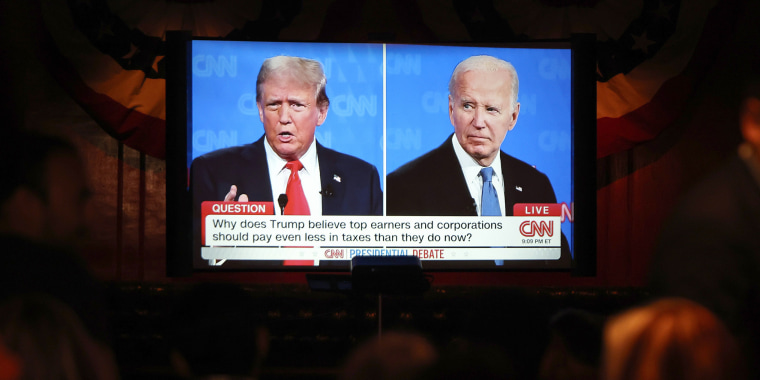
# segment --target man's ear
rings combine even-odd
[[[511,115],[510,115],[512,119],[509,125],[509,132],[513,129],[516,124],[519,115],[520,107],[520,102],[516,103]]]
[[[318,106],[319,113],[318,116],[318,120],[316,125],[319,126],[326,120],[326,118],[328,111],[329,107],[330,106],[327,105],[323,106]]]
[[[751,144],[757,152],[760,152],[760,99],[753,97],[751,97],[744,100],[740,117],[740,122],[741,132],[745,141]]]
[[[450,120],[452,125],[454,125],[453,115],[453,111],[454,107],[452,95],[450,94],[449,93],[448,100],[448,108]]]
[[[257,101],[256,103],[260,120],[262,123],[263,124],[264,122],[263,118],[264,120],[263,109],[261,103]]]

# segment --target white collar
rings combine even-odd
[[[458,160],[466,179],[468,182],[474,178],[478,178],[480,170],[483,168],[479,163],[466,152],[459,142],[455,133],[452,137],[452,142],[456,156]],[[493,176],[502,182],[503,182],[501,166],[500,153],[499,151],[490,166],[494,171]]]
[[[282,158],[276,154],[265,136],[265,148],[268,170],[269,168],[270,175],[275,175],[285,169],[285,165],[288,161]],[[303,169],[308,173],[316,173],[318,166],[316,147],[316,140],[314,139],[305,153],[299,159],[303,166]]]

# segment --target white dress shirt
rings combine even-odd
[[[460,144],[455,133],[452,137],[452,143],[470,193],[476,204],[477,214],[481,215],[482,194],[483,182],[480,175],[480,171],[483,167],[468,154]],[[506,215],[505,211],[504,180],[502,173],[500,157],[500,152],[490,166],[493,170],[492,183],[497,193],[502,217]]]
[[[303,167],[298,173],[309,208],[310,215],[322,216],[322,206],[321,183],[318,159],[316,149],[316,145],[314,140],[304,155],[299,159]],[[285,167],[287,161],[278,156],[265,138],[265,149],[274,204],[275,215],[280,215],[281,211],[277,200],[280,194],[285,194],[290,173],[290,170]]]

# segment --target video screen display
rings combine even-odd
[[[189,174],[188,188],[192,202],[193,267],[200,270],[248,269],[279,270],[346,270],[355,256],[418,256],[425,270],[493,270],[517,268],[568,269],[573,266],[573,115],[571,51],[570,43],[519,47],[270,42],[192,40],[188,50],[186,163]],[[511,77],[486,63],[460,73],[450,94],[450,80],[457,64],[473,56],[489,56],[512,64],[519,80],[518,106],[513,106]],[[326,81],[324,90],[329,106],[318,94],[311,74],[294,75],[294,70],[278,71],[278,56],[304,58],[319,65]],[[269,73],[257,89],[257,79],[267,58]],[[313,73],[313,67],[298,61],[302,71]],[[493,167],[490,175],[478,171],[484,166]],[[300,164],[294,171],[290,166],[296,158]]]

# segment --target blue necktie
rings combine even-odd
[[[481,216],[501,216],[501,210],[498,199],[497,193],[492,183],[493,168],[489,167],[484,167],[480,172],[483,182],[481,201]]]

